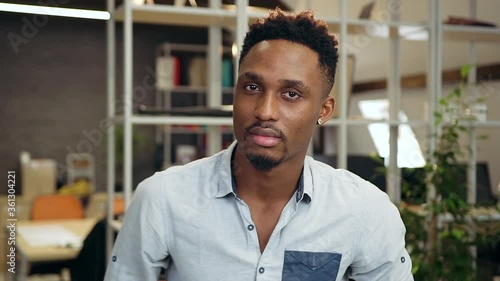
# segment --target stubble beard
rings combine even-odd
[[[266,156],[247,153],[246,155],[247,159],[251,164],[254,168],[256,170],[260,172],[268,172],[270,171],[281,164],[284,158],[283,156],[281,159],[274,159]]]

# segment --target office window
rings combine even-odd
[[[412,129],[409,125],[399,125],[398,150],[398,155],[397,159],[398,167],[415,168],[424,166],[426,162],[424,158],[419,144]],[[369,124],[368,129],[371,137],[374,143],[380,157],[384,158],[385,164],[388,167],[390,149],[389,146],[389,128],[388,124]],[[366,119],[385,120],[389,120],[389,101],[386,99],[381,99],[379,100],[363,100],[358,103],[362,116]],[[400,110],[399,115],[399,122],[407,122],[408,118],[404,112]]]

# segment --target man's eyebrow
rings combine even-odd
[[[239,77],[240,78],[244,77],[245,78],[249,80],[250,80],[254,81],[259,82],[263,80],[262,76],[252,72],[244,72],[246,73],[242,73]]]
[[[310,88],[310,87],[306,85],[306,84],[299,80],[287,79],[279,79],[280,83],[286,87],[297,88],[298,88],[304,91],[308,91]]]
[[[310,87],[300,80],[288,79],[280,79],[279,81],[284,87],[297,88],[303,91],[307,91],[310,90]],[[241,78],[245,78],[249,80],[257,82],[261,82],[264,78],[262,76],[253,72],[244,72],[238,77]]]

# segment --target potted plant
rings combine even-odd
[[[436,149],[430,152],[430,158],[423,170],[422,184],[413,186],[403,186],[403,193],[410,197],[415,194],[414,202],[425,201],[424,209],[412,208],[403,205],[401,209],[403,219],[407,228],[407,247],[412,257],[415,280],[469,281],[476,280],[475,253],[474,248],[479,242],[491,244],[492,238],[499,237],[498,229],[494,230],[483,228],[484,232],[478,232],[478,226],[470,216],[471,206],[467,203],[465,198],[467,186],[464,176],[466,169],[459,164],[459,159],[467,156],[465,151],[460,142],[460,138],[470,133],[472,127],[467,124],[477,119],[471,112],[475,104],[484,104],[484,100],[480,98],[471,99],[470,96],[465,97],[464,92],[468,89],[466,80],[471,66],[464,66],[461,70],[460,75],[461,79],[460,83],[451,93],[440,99],[438,111],[434,113],[437,132],[435,133]]]
[[[115,126],[115,176],[115,191],[123,191],[123,172],[124,150],[124,131],[123,126]],[[137,158],[140,152],[144,153],[145,151],[149,153],[153,147],[152,141],[145,133],[141,132],[137,126],[134,126],[132,135],[133,159]]]

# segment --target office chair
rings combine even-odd
[[[84,218],[84,209],[81,201],[77,198],[71,195],[54,195],[42,195],[35,198],[32,204],[31,215],[31,220],[40,220],[63,219],[80,219]]]
[[[70,265],[71,281],[103,281],[107,265],[106,254],[106,232],[107,220],[106,216],[107,194],[94,194],[90,199],[88,207],[88,217],[94,217],[99,219],[99,220],[87,236],[83,242],[83,245],[78,256]],[[125,208],[124,198],[120,197],[118,198],[114,198],[113,209],[113,213],[115,217],[124,214]],[[116,238],[116,234],[114,234],[114,239]]]
[[[80,200],[72,195],[58,195],[52,194],[50,195],[41,195],[35,198],[32,204],[31,217],[32,220],[43,220],[66,219],[84,219],[84,209]],[[69,267],[69,261],[61,261],[59,262],[46,262],[32,263],[29,275],[42,274],[58,274],[60,278],[63,281],[62,270]]]

